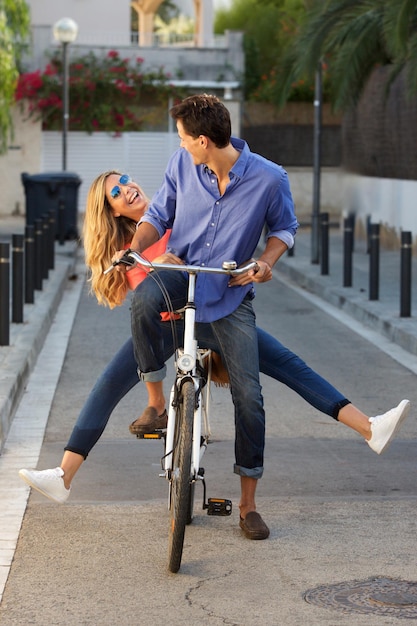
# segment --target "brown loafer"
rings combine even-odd
[[[160,415],[158,415],[156,409],[153,407],[147,407],[139,418],[130,424],[129,429],[132,435],[140,435],[152,433],[156,430],[166,429],[167,425],[167,414],[166,410]]]
[[[245,535],[248,539],[255,540],[263,540],[269,537],[270,532],[269,529],[258,512],[252,511],[246,515],[245,519],[240,518],[239,524]]]

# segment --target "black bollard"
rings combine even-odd
[[[25,303],[30,304],[34,304],[35,267],[35,244],[34,225],[27,225],[25,228]]]
[[[320,214],[320,239],[321,243],[320,250],[321,275],[329,275],[329,214],[326,212]]]
[[[400,288],[400,317],[411,317],[411,296],[412,274],[412,233],[409,231],[405,231],[401,233],[401,265]]]
[[[371,228],[371,217],[372,216],[368,215],[366,217],[366,238],[367,244],[366,253],[369,254],[370,254],[370,248]]]
[[[36,219],[35,222],[35,284],[35,290],[42,290],[42,257],[43,235],[43,231],[42,222],[40,219]]]
[[[53,270],[55,266],[55,243],[56,229],[55,210],[51,210],[49,213],[49,228],[48,243],[49,241],[48,250],[48,268]]]
[[[353,241],[353,219],[350,214],[348,217],[344,219],[344,240],[343,249],[344,253],[343,272],[343,287],[352,287],[352,275]]]
[[[12,323],[23,323],[23,312],[24,272],[24,236],[20,234],[14,234],[12,237]]]
[[[0,243],[0,346],[8,346],[10,341],[10,247],[9,243]]]
[[[356,215],[355,211],[351,211],[348,213],[348,217],[351,221],[352,235],[352,253],[354,252],[355,242],[355,229],[356,219]]]
[[[42,279],[48,279],[49,267],[48,269],[49,243],[49,220],[48,215],[43,215],[41,220],[42,222]]]
[[[65,212],[65,201],[61,198],[58,205],[58,230],[59,244],[64,245],[66,236],[65,229],[66,225]]]
[[[379,300],[379,260],[380,238],[380,224],[370,224],[370,239],[369,243],[370,261],[369,286],[369,300]]]

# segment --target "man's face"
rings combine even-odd
[[[197,165],[204,163],[207,157],[207,153],[203,147],[206,143],[203,139],[203,135],[196,138],[188,134],[187,134],[180,119],[176,123],[177,127],[178,135],[180,139],[180,147],[186,150],[192,157],[194,164]]]

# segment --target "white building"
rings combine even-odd
[[[52,43],[51,36],[51,29],[53,24],[62,17],[71,17],[79,26],[78,42],[82,45],[94,46],[101,45],[120,46],[131,45],[131,8],[137,11],[139,19],[139,47],[154,45],[153,27],[154,17],[163,0],[123,0],[116,3],[106,2],[99,0],[85,0],[81,2],[76,0],[27,0],[31,13],[31,20],[33,31],[36,39],[42,37],[44,44]],[[214,13],[213,0],[183,0],[178,3],[181,10],[182,4],[186,15],[195,18],[196,32],[193,43],[199,47],[213,46],[213,19]]]
[[[163,44],[152,37],[151,25],[144,19],[145,29],[139,37],[139,44],[131,41],[130,9],[131,4],[144,11],[149,18],[163,0],[120,0],[117,4],[98,0],[27,0],[31,10],[32,44],[31,54],[24,59],[25,71],[35,71],[46,66],[49,52],[60,45],[53,39],[53,25],[63,17],[71,17],[78,25],[78,37],[68,48],[69,56],[81,56],[91,51],[104,56],[111,50],[117,50],[122,58],[143,57],[143,71],[160,68],[189,88],[190,93],[208,91],[224,98],[231,113],[233,134],[240,135],[241,109],[240,81],[244,71],[244,57],[242,45],[242,33],[230,32],[219,38],[213,37],[213,0],[183,0],[183,4],[192,5],[199,21],[198,35],[187,42]],[[91,137],[84,133],[72,133],[69,128],[67,170],[78,173],[83,181],[80,191],[79,206],[83,212],[85,194],[89,183],[99,170],[121,167],[144,180],[149,194],[153,193],[162,176],[167,159],[179,142],[174,129],[169,129],[170,138],[158,136],[152,138],[150,133],[131,133],[127,137],[112,138],[109,133],[94,133]],[[15,110],[16,120],[14,140],[8,152],[0,158],[0,173],[6,174],[10,184],[0,200],[0,215],[18,210],[24,212],[25,202],[21,179],[21,172],[32,174],[61,170],[61,133],[41,133],[39,122],[23,121]]]

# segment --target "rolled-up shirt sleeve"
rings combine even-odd
[[[273,191],[273,196],[271,199],[270,206],[266,218],[268,230],[265,238],[275,237],[284,242],[288,248],[292,248],[294,244],[294,238],[299,225],[294,212],[294,204],[290,188],[287,172],[281,168],[281,177],[277,186]]]
[[[290,232],[285,230],[279,230],[281,231],[277,231],[275,234],[269,233],[267,234],[266,239],[269,239],[269,237],[273,236],[279,239],[285,243],[287,245],[288,249],[291,249],[294,245],[295,239],[294,235]]]

